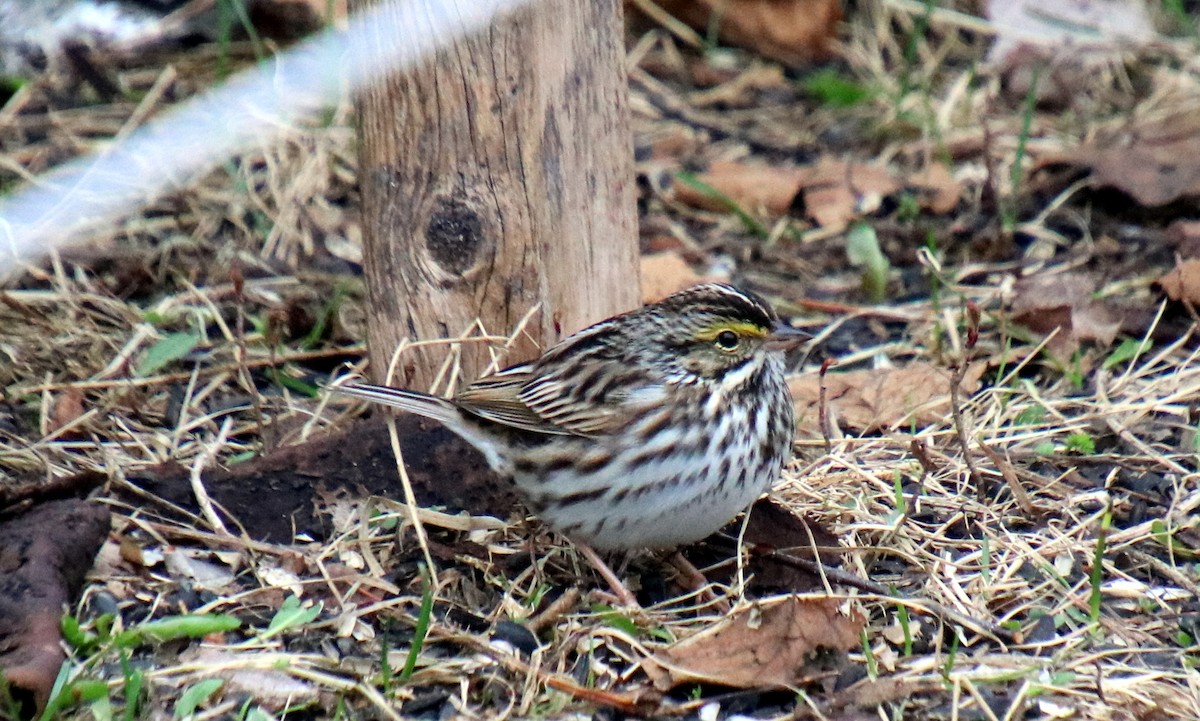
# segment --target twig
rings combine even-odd
[[[405,506],[425,559],[433,588],[437,589],[440,583],[436,567],[429,547],[427,534],[419,512],[417,500],[404,462],[394,415],[388,414],[386,421],[397,470],[404,494]],[[392,356],[384,378],[385,383],[389,382],[394,376],[400,357],[406,349],[412,345],[405,338],[397,347]]]
[[[111,388],[130,388],[172,384],[187,381],[193,374],[192,370],[143,378],[117,378],[76,382],[47,383],[26,387],[15,387],[11,389],[12,397],[29,394],[73,388],[84,390],[99,390]],[[347,347],[295,353],[286,355],[245,361],[242,365],[236,362],[202,368],[196,371],[198,377],[208,377],[225,373],[237,373],[242,367],[251,368],[273,367],[286,363],[356,355],[364,352],[363,343]]]
[[[1129,431],[1125,424],[1120,421],[1112,411],[1102,414],[1104,422],[1112,432],[1128,445],[1146,457],[1156,458],[1174,472],[1184,476],[1190,475],[1191,471],[1162,453],[1157,453],[1144,442]],[[1096,373],[1095,382],[1096,396],[1101,405],[1105,407],[1110,405],[1106,385],[1107,371],[1101,370]]]
[[[175,82],[177,75],[174,65],[169,65],[161,71],[151,87],[145,94],[113,138],[114,143],[122,140],[143,124],[163,98],[167,91]]]
[[[930,475],[936,473],[937,467],[930,458],[927,443],[921,439],[913,438],[909,446],[911,454],[917,458],[922,468],[921,474],[909,500],[905,505],[899,518],[893,523],[891,528],[881,537],[878,546],[883,547],[888,546],[892,540],[897,536],[900,528],[907,522],[924,491],[925,480]],[[873,566],[878,556],[882,555],[880,551],[871,551],[864,554],[863,568],[869,568]]]
[[[850,315],[858,317],[873,317],[888,321],[917,322],[926,318],[928,314],[918,311],[910,311],[894,308],[857,305],[839,302],[807,298],[803,298],[786,305],[781,303],[780,306],[792,305],[798,308],[835,315]]]
[[[996,167],[996,159],[994,153],[994,138],[990,124],[985,117],[982,124],[983,130],[983,155],[985,174],[985,178],[980,191],[980,204],[981,210],[992,214],[996,213],[1000,205],[999,174]]]
[[[647,692],[639,695],[625,694],[581,686],[569,677],[548,673],[492,646],[471,636],[445,630],[439,627],[430,628],[429,637],[452,642],[468,647],[474,652],[486,655],[508,670],[527,677],[535,677],[547,687],[567,694],[579,700],[614,709],[626,714],[639,717],[651,715],[675,715],[676,708],[664,707],[661,697],[657,693]]]
[[[832,453],[831,433],[828,419],[827,392],[826,378],[828,370],[838,362],[830,357],[822,363],[819,374],[818,420],[824,442],[826,455],[831,457]]]
[[[685,44],[697,49],[703,49],[706,43],[698,33],[681,21],[673,16],[652,0],[631,0],[631,4],[649,18],[656,22]]]
[[[582,595],[578,587],[570,586],[544,610],[526,622],[525,627],[535,635],[545,628],[553,624],[564,615],[574,610],[579,604]]]
[[[962,406],[961,387],[974,349],[978,341],[980,310],[974,302],[968,301],[967,306],[968,323],[966,340],[961,357],[953,369],[950,391],[951,409],[958,441],[962,450],[964,461],[968,469],[969,476],[976,489],[977,499],[982,503],[986,497],[988,486],[978,470],[971,452],[967,426]]]
[[[910,507],[914,507],[924,491],[926,477],[936,473],[938,469],[929,454],[928,444],[924,440],[913,438],[910,444],[910,451],[922,467],[922,472],[910,501]]]
[[[1039,517],[1041,513],[1035,506],[1021,482],[1016,472],[1008,461],[1001,457],[998,452],[978,438],[978,446],[996,467],[1004,478],[1016,501],[1026,515],[1031,518]]]
[[[240,265],[235,262],[229,270],[233,280],[236,313],[234,333],[235,341],[233,350],[238,367],[238,374],[250,398],[256,419],[262,434],[262,448],[271,448],[275,446],[274,434],[275,428],[264,413],[261,396],[256,387],[247,364],[248,346],[245,336],[245,306],[246,302],[244,277]],[[275,360],[277,344],[268,332],[269,351],[271,360]]]
[[[850,572],[815,561],[799,557],[780,550],[765,553],[765,557],[828,579],[840,584],[871,593],[888,600],[899,601],[925,611],[935,616],[952,621],[998,641],[1019,641],[1019,633],[1009,630],[989,621],[976,618],[931,600],[916,598],[892,591],[880,584],[862,578]]]
[[[212,462],[222,446],[226,443],[227,437],[232,424],[232,417],[227,416],[222,423],[216,439],[197,457],[191,468],[190,481],[192,490],[202,514],[217,535],[231,536],[216,512],[211,500],[203,484],[202,472],[205,466]]]
[[[99,69],[89,56],[89,50],[86,44],[76,39],[65,40],[61,45],[62,53],[78,76],[85,80],[97,93],[105,103],[110,103],[121,94],[118,86]]]

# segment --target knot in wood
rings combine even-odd
[[[433,260],[445,270],[456,275],[461,275],[472,267],[484,241],[482,218],[461,199],[450,198],[439,200],[430,217],[425,236],[427,247]]]

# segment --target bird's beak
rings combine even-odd
[[[791,327],[780,322],[776,322],[771,335],[766,338],[766,347],[775,350],[787,350],[798,346],[807,341],[812,339],[812,335],[802,330]]]

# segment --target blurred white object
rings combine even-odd
[[[0,75],[26,75],[44,65],[67,43],[98,45],[135,42],[144,37],[154,35],[165,11],[171,10],[171,6],[162,6],[163,12],[155,12],[152,3],[119,2],[114,0],[0,0]]]
[[[996,33],[996,42],[990,50],[990,60],[998,61],[1020,44],[1032,44],[1060,50],[1111,49],[1119,44],[1145,44],[1157,37],[1143,0],[989,0],[987,13]]]
[[[309,117],[386,74],[413,65],[454,40],[484,29],[498,16],[524,5],[527,0],[411,0],[386,3],[351,17],[346,31],[326,30],[217,87],[165,113],[102,151],[70,162],[38,178],[36,183],[0,200],[0,283],[29,261],[41,258],[54,246],[86,240],[86,230],[113,222],[168,192],[174,191],[233,155],[264,145],[295,123]]]
[[[1143,0],[989,0],[986,10],[996,36],[986,59],[1005,76],[1010,94],[1024,96],[1035,79],[1039,84],[1035,91],[1038,102],[1066,103],[1101,76],[1099,72],[1108,64],[1120,63],[1120,51],[1154,42],[1158,37]]]

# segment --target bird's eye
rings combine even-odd
[[[728,351],[735,350],[739,344],[739,336],[733,331],[726,330],[718,333],[715,339],[716,344],[722,349]]]

